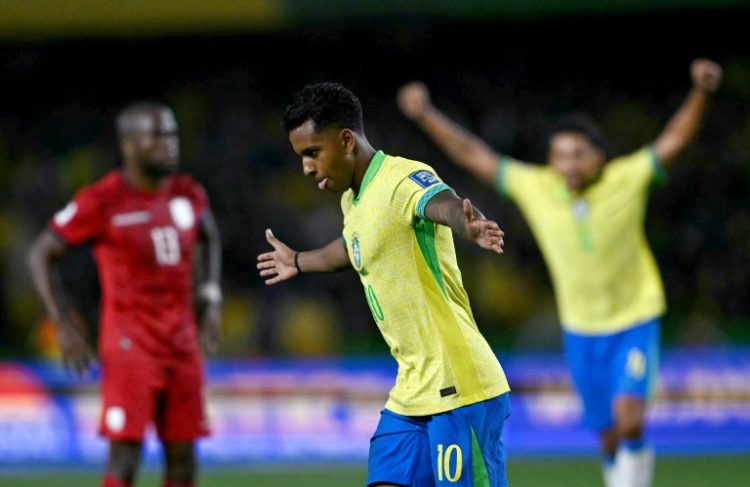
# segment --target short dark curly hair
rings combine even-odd
[[[549,133],[548,140],[548,144],[555,135],[565,132],[571,132],[581,134],[595,147],[599,149],[606,154],[608,151],[608,143],[604,132],[601,128],[589,115],[579,112],[575,112],[567,115],[557,121],[552,127]]]
[[[363,128],[362,108],[360,101],[351,91],[339,83],[331,82],[322,82],[305,86],[296,93],[291,103],[287,107],[283,117],[283,129],[287,135],[293,130],[297,128],[309,120],[313,122],[315,131],[319,131],[328,127],[347,128],[362,134]]]

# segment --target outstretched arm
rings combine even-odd
[[[409,118],[418,124],[435,143],[459,166],[470,172],[482,182],[494,186],[495,182],[499,154],[492,150],[483,140],[451,120],[432,105],[427,87],[422,82],[412,82],[405,85],[399,90],[397,98],[399,108]]]
[[[265,284],[272,285],[294,277],[301,272],[332,272],[351,266],[345,247],[339,237],[324,247],[310,251],[298,252],[293,250],[274,236],[271,230],[267,228],[265,237],[274,250],[270,252],[259,255],[257,267],[262,277],[266,277]]]
[[[494,221],[486,219],[482,213],[472,205],[469,199],[461,199],[452,191],[442,191],[430,199],[425,208],[425,216],[431,221],[448,226],[461,237],[475,242],[481,247],[499,254],[503,253],[504,233]]]
[[[90,367],[94,357],[93,351],[82,331],[75,323],[63,292],[58,267],[58,261],[67,253],[68,248],[52,230],[46,229],[36,239],[31,247],[28,258],[28,263],[34,285],[42,300],[48,314],[57,329],[57,340],[62,353],[65,368],[79,375],[85,374]]]
[[[670,120],[653,144],[654,150],[659,161],[665,166],[669,166],[695,136],[706,111],[711,98],[720,85],[723,71],[719,65],[706,59],[696,59],[691,65],[691,74],[693,86],[686,99]]]
[[[206,352],[213,353],[217,351],[219,342],[220,309],[222,300],[222,294],[220,285],[221,279],[221,241],[218,226],[210,210],[206,210],[201,219],[199,230],[198,262],[199,268],[197,274],[201,280],[196,287],[196,294],[195,298],[198,318],[200,327],[202,344]]]

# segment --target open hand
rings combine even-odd
[[[220,303],[208,303],[202,313],[200,327],[200,338],[204,351],[208,354],[213,354],[218,351],[220,339]]]
[[[276,239],[271,230],[267,228],[266,233],[266,239],[273,248],[273,251],[259,255],[257,267],[260,272],[260,276],[268,278],[264,281],[268,285],[272,285],[291,278],[299,274],[295,266],[294,259],[296,252],[280,241]]]
[[[473,207],[469,199],[463,199],[463,207],[465,219],[466,231],[469,238],[475,241],[480,247],[494,252],[499,254],[503,254],[504,239],[503,241],[504,232],[500,229],[498,224],[494,221],[483,218],[475,218]]]
[[[94,361],[94,352],[82,332],[73,324],[63,324],[58,327],[57,332],[57,340],[60,348],[65,369],[72,373],[77,377],[81,377],[88,373]]]

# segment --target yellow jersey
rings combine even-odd
[[[563,179],[549,165],[537,166],[503,157],[498,168],[497,189],[516,203],[525,217],[537,241],[548,267],[555,292],[561,323],[566,330],[581,334],[600,335],[618,332],[663,314],[666,308],[663,286],[655,260],[645,237],[644,222],[650,185],[663,179],[664,172],[651,147],[645,147],[632,154],[614,159],[604,166],[598,179],[579,195],[569,193]]]
[[[398,364],[396,383],[390,392],[386,408],[396,413],[409,416],[432,415],[495,397],[510,390],[504,373],[495,355],[480,332],[473,318],[458,266],[450,228],[426,220],[424,210],[428,201],[441,191],[450,190],[427,164],[388,155],[379,150],[371,161],[357,195],[352,189],[344,193],[341,201],[344,218],[343,238],[352,265],[359,275],[374,319]]]

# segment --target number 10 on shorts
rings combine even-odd
[[[461,448],[457,444],[452,444],[445,448],[443,444],[437,444],[437,463],[438,481],[448,480],[448,482],[454,483],[461,479],[463,461]]]

